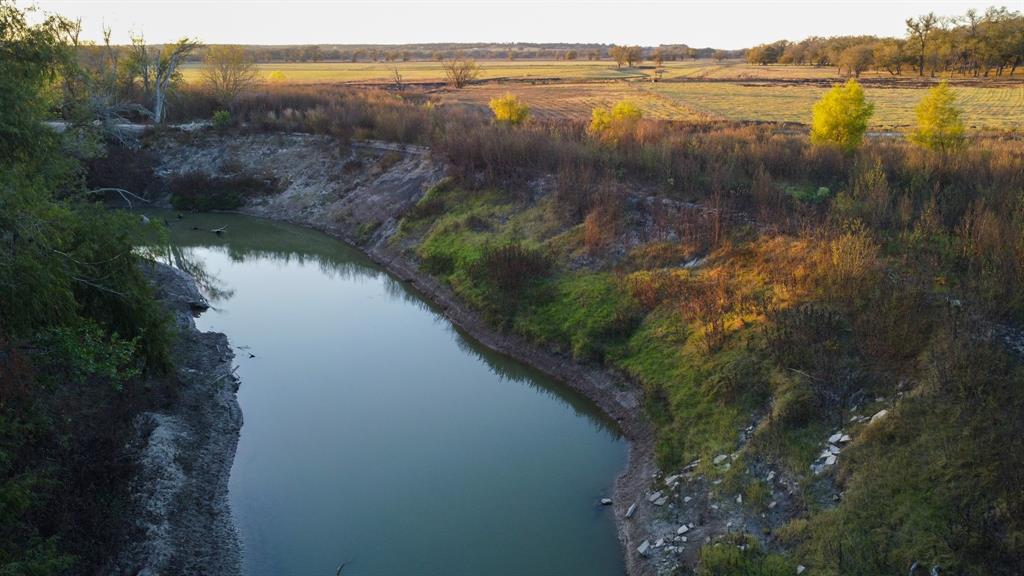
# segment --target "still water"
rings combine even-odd
[[[352,249],[321,234],[280,223],[230,215],[187,215],[180,220],[172,212],[151,214],[169,221],[171,245],[167,258],[196,275],[214,307],[197,320],[201,329],[225,332],[235,348],[241,383],[239,399],[245,420],[230,483],[231,506],[243,545],[245,575],[254,576],[334,576],[343,562],[343,576],[456,575],[621,575],[624,571],[610,509],[599,506],[625,461],[625,444],[612,425],[583,398],[525,366],[487,351],[461,334],[406,287]],[[207,231],[227,225],[222,237]]]

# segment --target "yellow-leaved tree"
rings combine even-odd
[[[911,141],[925,148],[946,152],[959,147],[964,141],[964,126],[961,116],[961,112],[956,105],[956,98],[946,81],[942,81],[939,85],[929,90],[916,109],[917,128],[908,136]]]
[[[851,79],[844,85],[836,85],[831,89],[814,105],[811,132],[811,141],[816,144],[835,145],[845,151],[851,151],[860,146],[870,118],[875,107],[865,99],[863,89],[856,80]]]
[[[588,129],[592,134],[599,135],[606,132],[613,127],[620,127],[631,126],[643,118],[643,112],[635,103],[629,100],[622,100],[617,103],[611,108],[604,107],[594,108],[592,112],[592,120]]]
[[[516,96],[508,93],[501,97],[494,98],[489,101],[489,106],[495,115],[495,119],[501,122],[513,125],[518,125],[525,121],[529,114],[529,107],[520,101]]]

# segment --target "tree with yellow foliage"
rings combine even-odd
[[[622,127],[626,125],[633,125],[643,117],[643,112],[635,103],[629,100],[622,100],[617,103],[611,108],[604,107],[594,108],[592,112],[592,120],[589,127],[589,133],[598,135],[606,132],[613,127]]]
[[[964,143],[964,126],[961,116],[961,112],[956,105],[956,98],[946,81],[942,81],[939,85],[931,89],[918,105],[916,109],[917,128],[907,137],[913,142],[925,148],[944,152],[957,148]]]
[[[813,143],[821,145],[835,145],[847,152],[854,150],[860,146],[870,118],[874,110],[873,104],[866,101],[862,87],[855,79],[850,79],[844,86],[836,85],[831,89],[814,105],[811,132],[811,139]]]
[[[493,112],[497,121],[513,125],[517,125],[523,123],[527,118],[529,114],[529,107],[523,103],[515,96],[507,92],[503,97],[490,99],[489,106]]]

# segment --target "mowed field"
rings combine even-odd
[[[396,68],[400,73],[404,82],[443,82],[445,78],[441,63],[424,61],[400,62],[355,62],[284,63],[258,64],[258,70],[265,80],[273,74],[283,83],[293,84],[354,83],[392,83]],[[480,80],[512,79],[517,80],[600,80],[643,79],[651,70],[619,68],[609,61],[491,61],[479,62]],[[182,74],[186,82],[201,81],[201,66],[195,62],[182,66]]]
[[[783,65],[759,66],[743,62],[703,60],[665,63],[661,82],[652,82],[655,68],[650,62],[634,69],[617,68],[612,61],[479,61],[481,83],[460,90],[438,89],[432,93],[441,102],[485,107],[491,98],[512,92],[529,105],[535,118],[589,118],[594,107],[605,106],[626,98],[636,101],[647,117],[671,120],[724,120],[810,123],[812,105],[827,89],[827,83],[844,81],[833,68]],[[406,83],[440,83],[445,79],[440,62],[325,63],[263,63],[258,68],[264,79],[274,73],[280,84],[391,84],[396,67]],[[1013,80],[1001,79],[990,86],[976,80],[951,80],[967,125],[973,129],[1024,130],[1024,75],[1018,74]],[[865,94],[877,106],[871,123],[874,129],[898,129],[914,124],[914,109],[925,91],[919,78],[911,73],[896,79],[885,73],[865,73]],[[182,69],[186,82],[201,82],[200,66],[193,64]]]
[[[643,109],[647,117],[671,120],[721,120],[791,122],[809,124],[813,105],[828,88],[812,85],[756,85],[727,82],[611,82],[546,85],[478,85],[455,91],[445,91],[442,101],[486,106],[491,98],[507,93],[515,94],[530,107],[535,116],[544,119],[561,117],[588,118],[595,106],[606,106],[623,99],[631,99]],[[954,86],[967,126],[975,129],[1024,130],[1024,85],[997,87]],[[924,88],[893,88],[866,86],[865,95],[876,106],[870,125],[875,129],[895,129],[913,125],[915,107],[925,92]]]

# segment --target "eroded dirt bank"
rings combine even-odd
[[[176,397],[168,409],[140,414],[136,419],[133,455],[139,471],[130,486],[131,502],[125,518],[130,518],[117,553],[103,573],[137,576],[169,574],[186,575],[240,575],[240,548],[228,502],[228,482],[243,418],[235,395],[239,384],[231,369],[233,353],[224,334],[198,331],[193,316],[209,307],[190,276],[182,271],[159,263],[145,269],[157,292],[157,297],[172,315],[177,335],[173,350]]]
[[[414,286],[429,301],[439,308],[454,325],[486,346],[539,369],[584,394],[617,422],[629,443],[628,465],[616,480],[612,506],[629,573],[633,575],[664,573],[676,564],[665,549],[650,547],[644,557],[637,550],[646,540],[653,544],[658,510],[647,496],[657,472],[654,456],[654,432],[642,412],[640,391],[618,375],[546,350],[516,336],[495,330],[472,310],[464,306],[448,287],[420,269],[409,249],[413,240],[395,236],[401,219],[423,196],[427,189],[445,178],[444,166],[431,157],[428,149],[372,142],[343,146],[330,137],[301,134],[251,134],[230,136],[209,132],[160,139],[155,147],[159,163],[156,174],[165,181],[189,173],[215,177],[252,176],[276,180],[280,193],[249,200],[239,211],[243,213],[288,222],[317,229],[357,247],[392,274]]]

